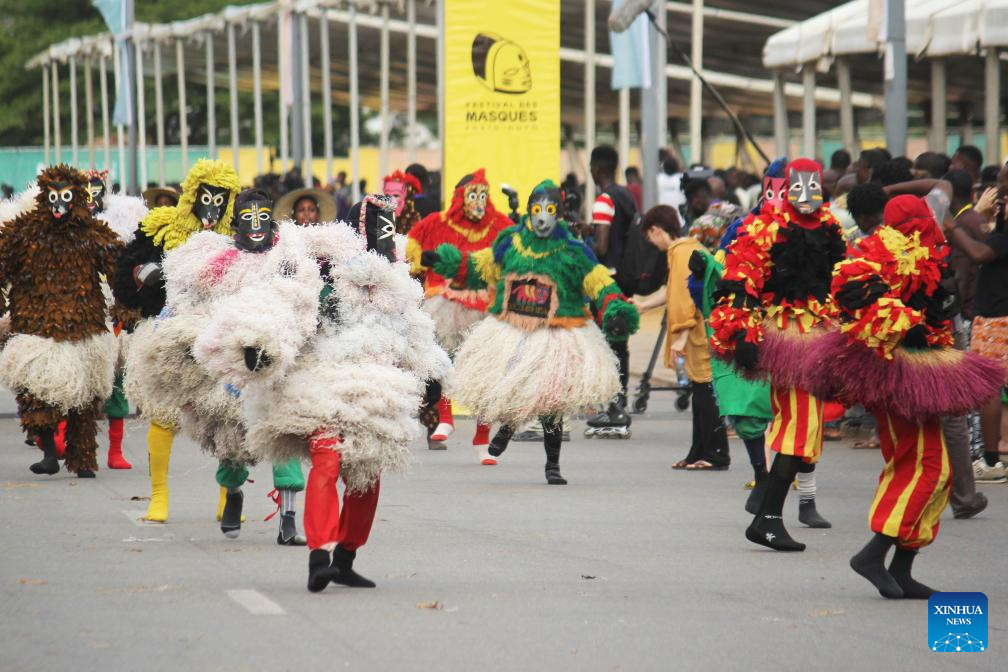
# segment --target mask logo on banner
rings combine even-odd
[[[509,94],[524,94],[532,89],[532,77],[530,61],[524,49],[516,43],[493,33],[481,32],[474,39],[472,45],[472,65],[474,74],[483,86],[495,92]]]

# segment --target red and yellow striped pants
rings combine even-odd
[[[821,455],[823,439],[823,402],[806,391],[796,388],[770,387],[771,406],[774,416],[767,433],[767,443],[772,451],[785,455],[800,457],[807,462],[816,463]]]
[[[874,532],[898,538],[900,547],[917,548],[931,544],[938,533],[940,516],[947,504],[950,492],[950,467],[940,420],[934,419],[921,424],[879,411],[876,415],[878,423],[882,455],[886,461],[869,515],[870,528]]]

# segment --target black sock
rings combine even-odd
[[[42,460],[30,466],[30,470],[34,473],[39,474],[47,474],[51,475],[57,473],[60,469],[56,451],[56,448],[53,430],[47,429],[39,432],[38,436],[43,452],[43,456]]]
[[[546,456],[545,474],[549,484],[558,485],[563,485],[568,482],[562,477],[559,466],[559,460],[562,442],[562,419],[554,416],[544,416],[540,418],[544,433],[544,445]]]
[[[913,549],[905,549],[897,546],[888,571],[902,589],[904,598],[913,599],[927,599],[937,591],[915,580],[911,575],[912,566],[918,552]]]
[[[854,570],[872,583],[882,596],[890,599],[904,597],[903,589],[886,568],[885,561],[887,552],[896,542],[896,538],[887,536],[880,533],[876,533],[861,551],[851,558],[850,565]]]
[[[987,465],[991,467],[995,466],[999,460],[999,453],[996,451],[984,451],[984,459]]]
[[[744,444],[746,449],[755,474],[766,473],[765,450],[765,436],[761,435],[755,438],[743,439]]]
[[[514,432],[514,428],[503,424],[498,430],[492,439],[488,447],[488,453],[494,457],[499,457],[506,450]]]
[[[782,510],[790,487],[798,468],[800,458],[778,454],[775,458],[767,479],[765,493],[757,514],[752,523],[746,531],[746,538],[753,542],[780,551],[804,551],[805,545],[792,539],[782,523]]]

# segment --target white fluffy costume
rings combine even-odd
[[[193,358],[192,347],[208,317],[209,303],[235,289],[233,285],[217,282],[214,275],[200,273],[212,259],[232,254],[239,260],[241,256],[228,237],[209,231],[196,234],[185,244],[166,255],[163,265],[167,302],[165,308],[158,317],[141,323],[135,334],[135,342],[130,350],[126,378],[126,390],[147,419],[168,426],[180,427],[184,433],[199,443],[204,450],[218,459],[246,463],[254,462],[244,448],[241,402],[220,381]]]
[[[150,321],[161,313],[166,303],[166,293],[161,266],[166,254],[181,246],[195,233],[211,229],[217,233],[226,235],[230,233],[235,198],[240,189],[237,175],[231,165],[222,161],[200,160],[193,165],[182,184],[182,192],[176,206],[152,208],[145,216],[132,241],[120,256],[112,286],[117,302],[127,308],[137,310],[146,321],[139,325],[131,340],[131,351],[142,345],[144,335],[152,333],[154,326]],[[170,455],[176,424],[182,418],[177,406],[154,404],[148,409],[140,398],[133,398],[148,417],[161,418],[151,422],[147,439],[151,482],[151,499],[146,516],[147,520],[165,522],[168,517],[168,474]],[[127,394],[132,397],[144,395],[138,386],[148,374],[140,353],[129,352],[127,364]],[[177,382],[170,378],[163,383],[169,387]],[[152,376],[167,370],[152,368]],[[155,356],[147,350],[149,358]]]
[[[257,258],[258,266],[234,295],[213,304],[213,312],[193,350],[195,357],[222,379],[241,389],[248,423],[250,448],[259,457],[280,461],[309,455],[306,438],[322,428],[340,438],[346,481],[352,490],[366,489],[385,470],[403,470],[409,462],[408,444],[415,434],[413,415],[419,405],[425,379],[447,376],[451,366],[444,352],[433,343],[433,324],[419,307],[423,291],[409,276],[407,267],[364,251],[364,241],[346,225],[339,224],[302,228],[288,222],[281,224],[279,240],[273,250]],[[244,352],[247,347],[266,354],[270,363],[256,371],[247,369]],[[229,269],[224,272],[227,283],[240,274]]]
[[[211,371],[241,390],[251,450],[259,457],[280,460],[298,457],[312,460],[305,501],[305,528],[311,553],[309,590],[320,591],[331,581],[361,587],[374,585],[351,570],[355,551],[366,542],[376,510],[381,473],[405,470],[410,460],[408,445],[417,432],[416,414],[427,379],[447,377],[451,368],[447,355],[435,344],[431,319],[420,309],[422,290],[409,276],[408,267],[366,250],[366,239],[343,223],[303,228],[287,221],[280,225],[278,240],[270,252],[258,255],[259,266],[238,292],[213,304],[213,311],[193,349],[194,356]],[[335,484],[341,475],[346,485],[341,512]]]

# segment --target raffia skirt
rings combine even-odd
[[[454,397],[483,421],[518,426],[538,416],[574,413],[587,406],[596,406],[606,403],[619,389],[618,361],[598,327],[591,321],[575,328],[543,327],[532,330],[522,329],[492,315],[479,322],[472,330],[455,357],[456,379]]]

